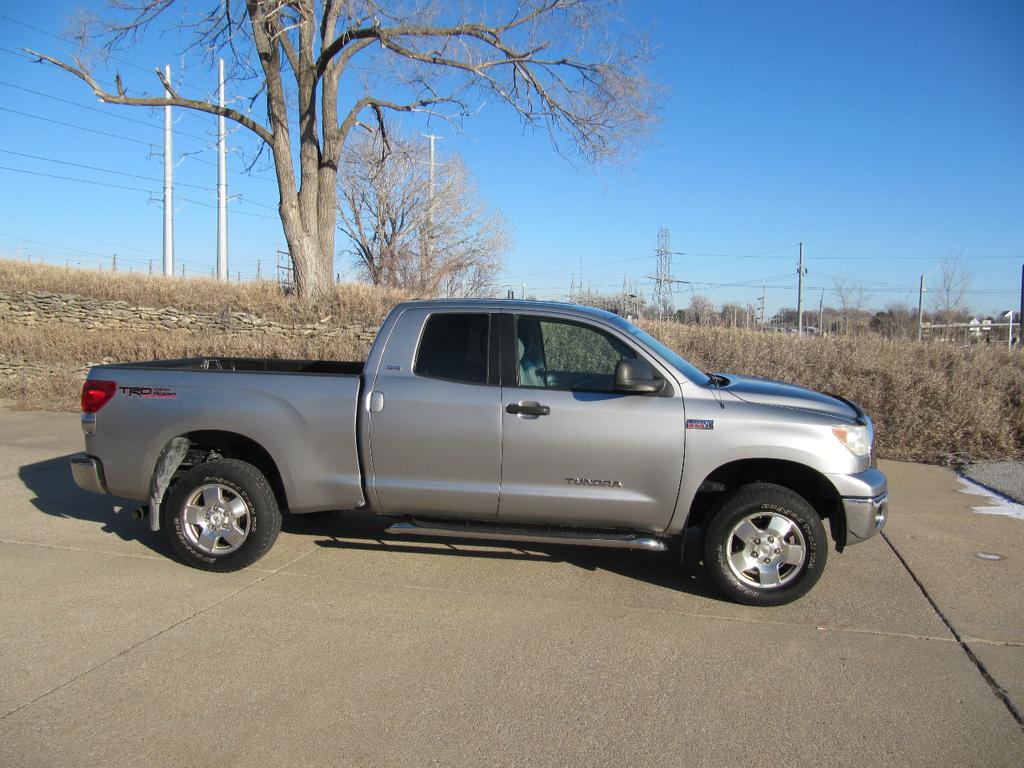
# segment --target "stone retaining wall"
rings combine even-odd
[[[268,320],[246,312],[198,313],[172,308],[158,308],[134,306],[126,302],[36,291],[14,292],[0,289],[0,319],[29,326],[59,323],[68,323],[89,329],[147,331],[162,329],[176,329],[234,335],[269,334],[280,337],[306,337],[315,335],[329,338],[346,337],[366,343],[373,342],[379,326],[358,323],[340,324],[328,322],[291,325]],[[6,357],[0,353],[0,380],[9,380],[13,377],[32,379],[71,372],[83,379],[93,365],[113,363],[113,359],[98,360],[72,369],[64,365]]]
[[[262,333],[286,336],[308,336],[312,335],[349,336],[362,341],[373,341],[379,326],[356,323],[344,324],[323,323],[302,325],[274,322],[246,312],[198,313],[172,308],[159,308],[132,306],[128,302],[97,299],[67,294],[59,294],[35,291],[11,292],[0,289],[0,320],[10,320],[27,325],[41,323],[68,322],[90,329],[111,329],[132,330],[175,329],[237,333]]]
[[[32,379],[44,377],[49,377],[70,372],[77,375],[80,379],[84,380],[90,368],[96,365],[110,364],[116,362],[111,358],[107,358],[80,366],[69,367],[65,365],[30,361],[16,358],[9,358],[4,355],[0,354],[0,379],[7,377],[20,377]]]

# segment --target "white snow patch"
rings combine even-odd
[[[1006,516],[1024,520],[1024,504],[1015,503],[993,493],[986,488],[958,474],[958,478],[965,487],[961,488],[959,492],[972,495],[984,496],[990,501],[990,505],[972,507],[973,512],[981,514]]]

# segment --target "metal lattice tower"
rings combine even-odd
[[[652,298],[654,306],[659,313],[671,312],[672,306],[672,291],[673,287],[672,268],[672,254],[670,232],[667,227],[660,227],[658,233],[657,262],[656,267],[654,293]]]

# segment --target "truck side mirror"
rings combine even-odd
[[[616,364],[615,375],[615,391],[623,393],[644,394],[656,394],[664,389],[666,381],[657,375],[651,365],[642,359],[622,359]]]

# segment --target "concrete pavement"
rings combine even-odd
[[[78,491],[71,481],[65,458],[82,446],[76,415],[0,411],[0,488],[7,502],[0,518],[0,764],[5,766],[104,765],[723,765],[1022,765],[1024,733],[1010,710],[1024,707],[1024,624],[1019,597],[1024,571],[1024,521],[974,514],[952,471],[886,462],[895,502],[887,536],[831,556],[822,580],[806,599],[784,608],[759,610],[725,603],[701,576],[686,576],[663,555],[557,547],[525,548],[386,539],[381,522],[364,515],[292,518],[271,553],[254,567],[231,575],[206,574],[177,564],[162,536],[129,519],[128,503]],[[1001,560],[979,559],[978,552],[1001,554]]]

